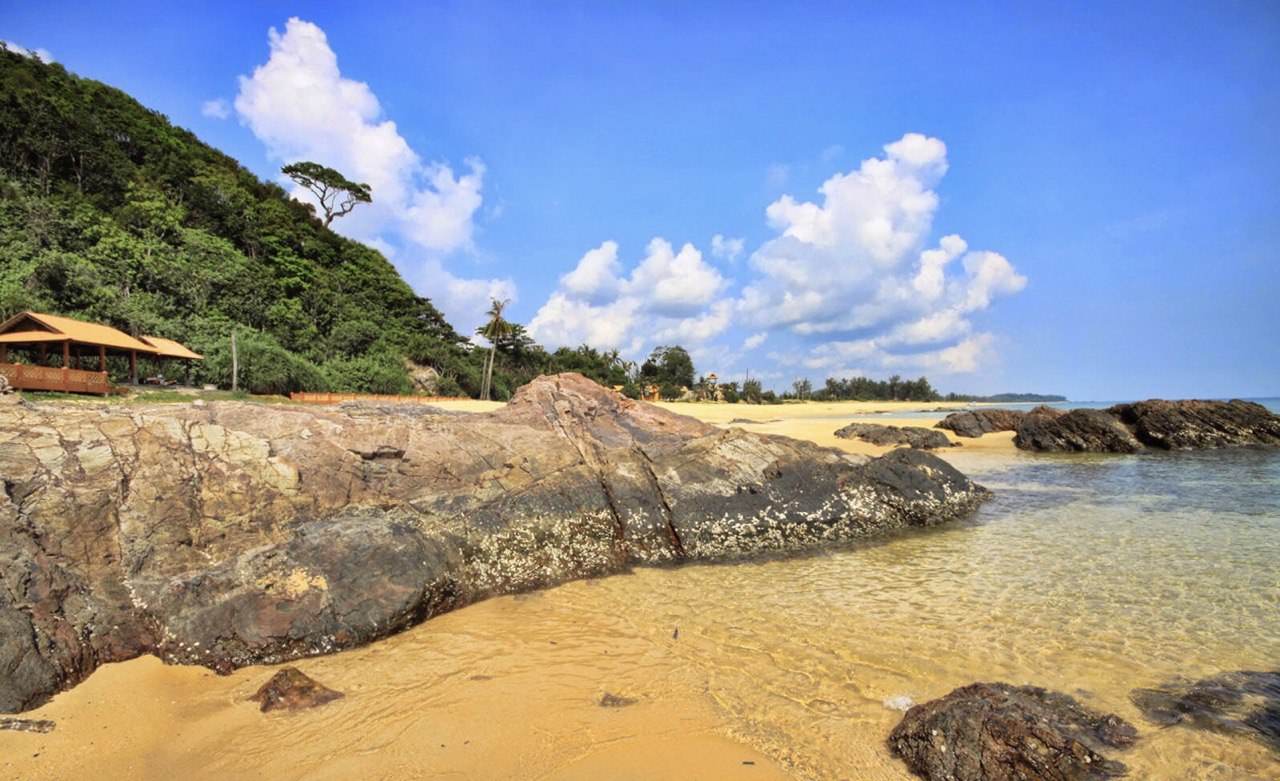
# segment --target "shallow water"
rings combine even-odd
[[[971,521],[818,556],[729,565],[650,569],[477,604],[363,649],[302,662],[303,669],[348,697],[305,715],[263,716],[243,701],[272,671],[268,668],[243,669],[228,679],[153,665],[110,687],[110,668],[48,706],[59,730],[21,744],[55,756],[63,739],[106,777],[436,778],[771,777],[777,766],[799,778],[906,779],[908,775],[883,744],[901,714],[892,704],[931,699],[977,679],[1036,684],[1073,694],[1090,706],[1120,714],[1140,727],[1138,746],[1117,754],[1136,779],[1280,779],[1280,757],[1255,740],[1146,724],[1128,699],[1128,691],[1181,675],[1196,677],[1234,669],[1275,669],[1280,663],[1280,451],[1242,450],[1132,456],[1061,456],[950,452],[947,457],[996,494]],[[75,767],[23,759],[1,766],[16,777],[59,777]],[[119,697],[128,697],[133,719],[156,726],[105,726]],[[634,706],[610,710],[596,705],[605,690],[638,700]],[[85,748],[85,735],[116,741]]]

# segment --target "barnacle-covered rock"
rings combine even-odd
[[[536,379],[498,411],[468,416],[420,406],[311,408],[232,402],[186,405],[9,404],[0,412],[0,711],[22,710],[88,675],[97,665],[146,653],[224,671],[248,664],[274,663],[362,644],[476,600],[620,571],[637,564],[722,560],[770,551],[792,552],[842,544],[892,529],[945,522],[970,512],[987,494],[937,457],[906,449],[872,460],[786,438],[718,428],[618,395],[577,374]]]

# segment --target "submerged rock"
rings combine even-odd
[[[1150,400],[1113,406],[1107,410],[1132,429],[1137,439],[1149,446],[1168,450],[1201,449],[1248,445],[1280,446],[1280,418],[1260,404],[1238,400],[1219,401],[1186,400],[1180,401]]]
[[[605,692],[599,702],[600,707],[614,708],[630,706],[636,703],[636,699]]]
[[[1126,748],[1136,740],[1136,730],[1118,716],[1091,711],[1069,696],[1036,687],[993,683],[977,683],[957,689],[944,697],[911,708],[888,738],[889,749],[904,760],[913,773],[931,781],[1025,781],[1029,779],[1055,779],[1059,781],[1093,781],[1125,775],[1126,766],[1101,754],[1103,750]]]
[[[1235,671],[1193,681],[1183,679],[1170,681],[1157,688],[1142,688],[1131,691],[1131,699],[1147,719],[1161,726],[1183,725],[1230,734],[1246,735],[1259,739],[1280,753],[1280,671]]]
[[[49,733],[57,726],[52,720],[34,719],[8,718],[0,718],[0,730],[17,731],[23,731],[41,733]]]
[[[1076,409],[1064,414],[1053,416],[1027,414],[1017,428],[1013,444],[1021,449],[1043,452],[1087,452],[1134,453],[1143,449],[1142,445],[1126,427],[1114,416],[1104,411],[1092,409]]]
[[[962,437],[976,438],[988,433],[1015,430],[1027,413],[1018,410],[996,409],[979,409],[949,414],[935,425],[935,428],[947,429]]]
[[[260,703],[260,711],[267,712],[280,709],[295,710],[317,707],[343,697],[342,693],[329,689],[295,668],[287,667],[279,671],[261,687],[255,693],[250,699]]]
[[[952,441],[941,431],[922,427],[900,427],[896,426],[864,423],[852,423],[834,432],[836,437],[848,439],[857,439],[880,446],[899,446],[903,445],[919,449],[929,449],[960,446]]]
[[[87,676],[98,665],[151,652],[168,661],[201,664],[223,672],[254,663],[274,663],[363,644],[476,600],[624,570],[633,565],[725,560],[773,551],[796,552],[844,544],[893,529],[947,522],[971,512],[988,494],[934,455],[905,449],[871,460],[796,440],[715,427],[618,395],[576,374],[536,379],[496,412],[461,416],[411,404],[328,408],[214,402],[205,407],[56,404],[0,404],[0,712],[26,709]]]

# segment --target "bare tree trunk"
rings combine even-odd
[[[235,330],[231,334],[231,355],[232,367],[231,388],[232,392],[238,392],[238,356]]]
[[[496,345],[491,345],[490,351],[486,361],[482,386],[481,399],[486,401],[490,400],[492,378]]]

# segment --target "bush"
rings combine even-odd
[[[322,367],[331,390],[339,392],[386,394],[412,394],[413,387],[402,362],[394,354],[382,352],[368,354],[353,358],[341,358],[326,362]]]
[[[287,394],[294,391],[328,391],[328,382],[320,369],[310,362],[286,350],[271,336],[251,330],[237,331],[237,348],[239,367],[239,388],[255,394]],[[231,387],[231,356],[229,338],[198,344],[203,350],[205,358],[196,375],[200,381],[216,384],[223,389]]]

